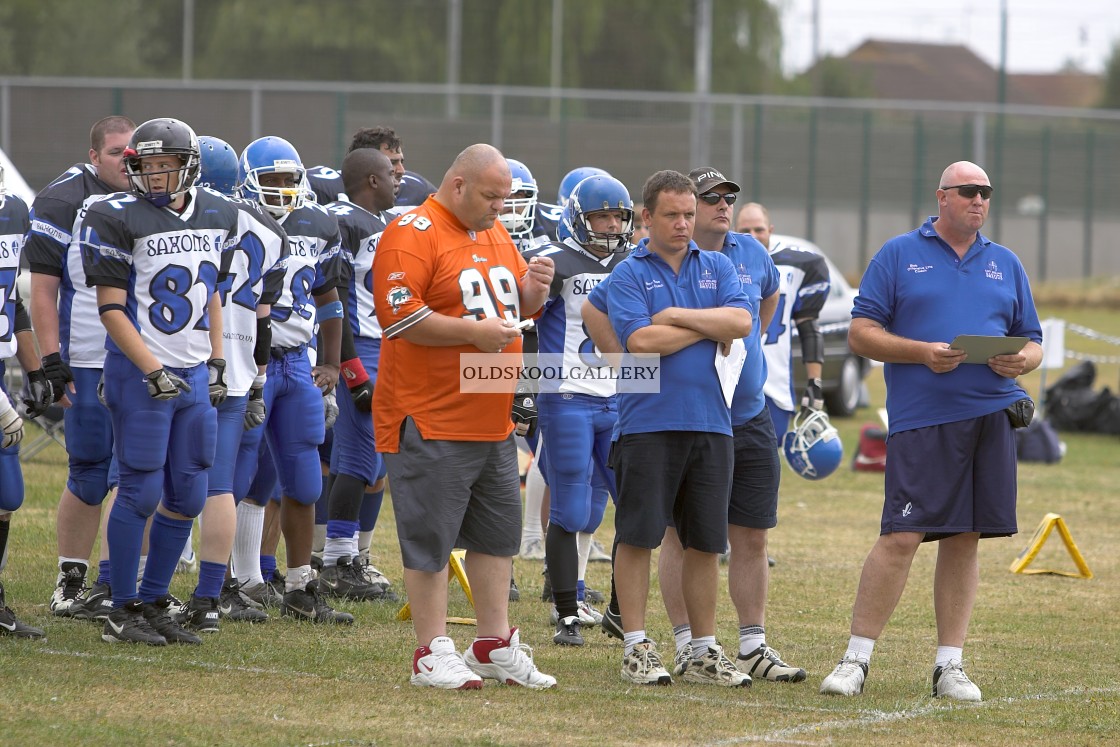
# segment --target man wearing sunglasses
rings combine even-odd
[[[841,662],[821,684],[822,694],[855,695],[862,691],[875,641],[884,629],[904,589],[913,558],[921,542],[938,541],[933,593],[938,641],[932,679],[932,696],[965,701],[981,701],[981,691],[963,671],[962,650],[979,584],[978,539],[1016,534],[1016,446],[1007,410],[1028,396],[1014,379],[1035,369],[1042,362],[1041,329],[1025,270],[1014,253],[981,234],[993,192],[987,174],[974,163],[962,161],[946,167],[935,193],[939,211],[918,229],[888,241],[868,265],[855,303],[848,342],[855,353],[884,362],[890,434],[881,534],[864,563],[853,611],[850,642]],[[1030,340],[1020,352],[974,361],[948,343],[961,333],[995,336],[1025,336]]]

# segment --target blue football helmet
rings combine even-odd
[[[242,197],[259,202],[268,211],[278,218],[303,206],[311,192],[306,179],[306,171],[296,149],[285,139],[273,136],[256,139],[242,151],[238,166],[238,189]],[[259,176],[271,173],[288,173],[294,176],[294,187],[265,187],[260,184]]]
[[[538,189],[537,183],[532,174],[525,164],[514,159],[507,158],[512,177],[511,196],[505,200],[505,211],[498,217],[513,239],[529,238],[532,234],[535,224]]]
[[[123,154],[125,169],[137,194],[159,207],[167,206],[180,194],[187,192],[195,185],[199,175],[201,160],[198,139],[192,128],[180,120],[169,118],[158,118],[144,122],[135,129]],[[182,165],[168,172],[143,172],[142,165],[143,158],[163,155],[177,156]],[[162,174],[177,173],[178,177],[172,191],[151,191],[149,179],[158,173]]]
[[[803,408],[794,418],[791,430],[784,435],[782,449],[789,466],[801,476],[810,480],[820,480],[830,475],[837,469],[843,458],[843,447],[838,431],[831,425],[826,411]]]
[[[614,253],[628,252],[634,229],[634,219],[633,203],[625,186],[618,180],[608,175],[593,175],[582,180],[575,186],[563,211],[562,221],[565,231],[580,245]],[[592,230],[588,218],[592,213],[619,209],[622,213],[622,229],[619,233],[597,232]]]
[[[207,187],[230,197],[235,194],[238,181],[238,155],[228,143],[220,138],[209,136],[199,136],[201,164],[198,186]]]
[[[558,192],[558,199],[557,204],[562,207],[566,205],[569,197],[577,184],[587,177],[598,175],[609,175],[607,171],[596,167],[585,166],[583,167],[578,167],[568,172],[561,181]]]

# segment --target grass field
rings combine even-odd
[[[842,469],[821,484],[784,472],[780,526],[770,534],[773,568],[767,625],[769,642],[789,661],[809,670],[809,681],[794,685],[759,683],[744,693],[682,683],[669,688],[628,688],[619,678],[621,644],[592,629],[582,650],[552,646],[547,606],[539,601],[540,563],[515,561],[523,601],[511,605],[511,618],[534,649],[539,667],[560,679],[555,691],[532,692],[489,684],[477,692],[434,692],[409,686],[412,625],[396,621],[397,606],[340,604],[358,617],[352,629],[325,629],[278,618],[257,627],[228,623],[201,647],[144,648],[104,644],[94,624],[52,619],[46,605],[55,577],[54,508],[65,477],[64,453],[53,444],[24,465],[28,499],[13,521],[11,560],[3,578],[11,604],[25,620],[48,630],[46,643],[0,638],[0,744],[253,745],[457,744],[729,745],[753,742],[806,745],[1021,744],[1095,745],[1120,743],[1120,587],[1116,581],[1120,565],[1120,441],[1114,437],[1063,435],[1069,451],[1060,465],[1021,465],[1018,536],[981,543],[981,589],[965,654],[969,673],[984,691],[984,703],[959,705],[932,700],[928,691],[935,641],[930,587],[935,549],[924,546],[914,562],[910,584],[875,653],[865,695],[850,699],[821,697],[816,688],[843,652],[859,568],[878,531],[883,477]],[[1007,570],[1044,514],[1061,513],[1096,577],[1087,581],[1051,575],[1014,575]],[[378,565],[395,580],[402,577],[388,500],[373,548]],[[849,457],[859,428],[884,401],[879,369],[870,377],[873,407],[838,423]],[[1120,337],[1120,312],[1059,310],[1053,314]],[[647,627],[663,651],[671,651],[672,636],[655,590]],[[1032,567],[1074,569],[1055,533]],[[731,649],[737,638],[733,608],[722,593],[718,636]],[[1066,336],[1070,349],[1115,356],[1117,348]],[[591,564],[589,586],[607,589],[608,564]],[[1115,387],[1120,366],[1102,366],[1098,383]],[[474,629],[453,625],[451,634],[461,648],[470,641]],[[172,590],[185,599],[195,579],[177,575]],[[455,591],[451,614],[469,615],[464,596]],[[609,511],[598,536],[607,543],[613,527]],[[1031,394],[1038,394],[1038,373],[1025,379]]]

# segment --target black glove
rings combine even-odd
[[[188,392],[192,390],[189,384],[177,375],[165,368],[160,368],[146,375],[146,380],[149,396],[158,400],[168,400],[179,396],[182,391]]]
[[[209,359],[207,364],[209,380],[209,398],[212,406],[217,407],[225,401],[228,393],[228,388],[225,378],[226,360],[219,358]]]
[[[526,438],[530,437],[535,433],[538,413],[535,396],[528,387],[522,384],[517,387],[512,408],[512,420],[516,424],[515,433]]]
[[[808,410],[819,411],[824,409],[823,392],[821,379],[816,378],[807,380],[806,388],[801,401],[801,407]]]
[[[248,430],[262,425],[265,419],[266,411],[266,406],[263,397],[263,390],[264,382],[255,380],[250,389],[248,395],[244,417],[244,429]],[[257,379],[263,379],[263,376],[258,376]]]
[[[68,364],[61,359],[60,353],[50,353],[42,359],[42,371],[51,384],[53,401],[58,402],[68,391],[68,385],[75,380]]]
[[[27,373],[27,386],[28,396],[22,399],[28,416],[34,418],[44,413],[55,400],[53,393],[53,387],[42,368]]]

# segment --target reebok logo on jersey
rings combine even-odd
[[[387,275],[387,280],[391,282],[394,281],[403,280],[405,277],[405,272],[394,272]]]
[[[487,258],[480,257],[476,254],[472,254],[472,258],[475,263],[484,263],[489,262]]]

